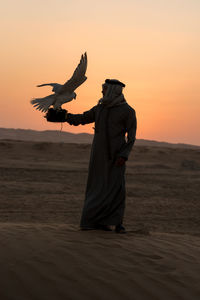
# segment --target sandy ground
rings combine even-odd
[[[79,230],[79,222],[84,196],[90,150],[90,145],[65,144],[7,141],[0,141],[0,266],[0,299],[26,300],[97,299],[131,299],[135,300],[168,299],[200,299],[200,287],[199,283],[200,261],[200,149],[178,149],[136,146],[132,152],[128,162],[126,175],[127,197],[125,224],[128,231],[127,235],[118,235],[113,232],[103,232],[99,231],[83,232]]]

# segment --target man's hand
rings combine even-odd
[[[117,158],[117,159],[115,163],[116,166],[123,166],[125,163],[126,159],[124,157],[121,157]]]
[[[67,111],[65,109],[55,110],[52,108],[50,108],[45,116],[45,118],[46,118],[48,122],[65,122],[66,120]]]

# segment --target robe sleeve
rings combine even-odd
[[[127,140],[125,144],[123,145],[118,154],[118,157],[122,157],[128,160],[128,157],[132,148],[134,144],[136,139],[137,121],[135,111],[134,109],[131,109],[127,118],[126,119],[125,123],[127,136]]]
[[[92,123],[95,121],[95,116],[96,106],[93,107],[93,108],[88,111],[87,111],[82,114],[74,114],[68,113],[66,118],[66,122],[67,122],[71,125],[77,126],[79,125],[83,125],[87,124]]]

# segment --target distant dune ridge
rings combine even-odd
[[[48,142],[55,142],[76,143],[91,143],[94,135],[85,133],[75,134],[68,132],[57,130],[38,131],[34,130],[24,129],[16,129],[0,128],[0,139],[19,140],[25,141]]]
[[[23,129],[0,128],[0,139],[17,140],[25,141],[46,142],[53,142],[76,143],[80,143],[88,144],[92,143],[93,138],[93,134],[83,133],[76,134],[68,132],[57,130],[35,131],[37,130]],[[175,144],[173,143],[162,142],[140,139],[136,139],[136,145],[147,146],[165,147],[182,148],[200,148],[200,146],[180,143]]]

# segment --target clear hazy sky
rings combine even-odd
[[[80,113],[93,107],[101,96],[101,85],[106,78],[116,78],[126,83],[124,94],[128,103],[137,110],[138,128],[137,138],[152,139],[162,141],[190,143],[200,145],[200,0],[103,0],[99,1],[91,0],[5,0],[0,0],[0,26],[1,44],[0,50],[1,68],[0,127],[34,129],[39,130],[60,129],[60,125],[47,123],[40,112],[34,110],[30,104],[30,99],[34,97],[42,97],[52,93],[48,87],[36,88],[37,83],[54,82],[63,83],[70,78],[80,59],[81,54],[87,51],[88,59],[87,81],[76,90],[77,99],[69,104],[62,106],[73,113]],[[93,132],[92,125],[73,127],[65,123],[62,130],[74,132]]]

